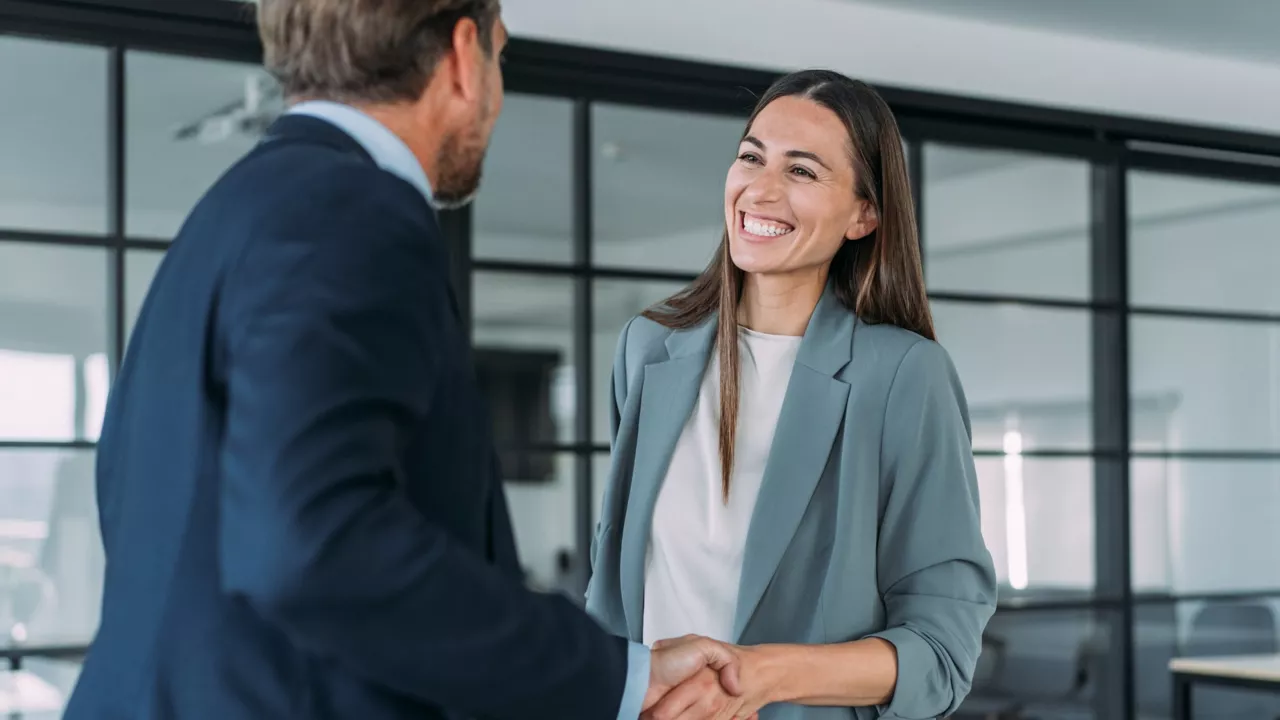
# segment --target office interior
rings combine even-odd
[[[1235,37],[1239,58],[1212,44],[1172,50],[1106,34],[1152,4],[972,2],[961,18],[949,2],[719,1],[691,11],[680,4],[506,0],[513,41],[505,68],[507,99],[485,166],[484,188],[473,206],[441,217],[454,253],[453,275],[475,343],[478,375],[490,397],[522,562],[532,586],[580,597],[609,455],[609,373],[618,332],[629,317],[678,289],[705,265],[720,238],[724,174],[754,99],[782,69],[824,64],[878,84],[902,125],[919,218],[925,274],[939,335],[958,367],[971,413],[985,537],[997,567],[1001,593],[969,700],[956,718],[1172,718],[1173,658],[1280,653],[1280,243],[1280,52]],[[192,204],[284,107],[262,69],[250,8],[232,0],[0,0],[0,716],[56,719],[96,628],[103,561],[94,508],[94,449],[107,397],[150,280]],[[1212,689],[1198,693],[1195,717],[1280,718],[1280,699],[1262,690]],[[666,11],[711,16],[740,41],[709,39],[694,20],[662,23]],[[1238,2],[1221,13],[1271,13],[1280,24],[1280,12]],[[1021,79],[1012,53],[1038,45]],[[769,26],[820,35],[770,40]]]

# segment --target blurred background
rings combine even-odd
[[[997,566],[1002,594],[964,718],[1168,718],[1172,712],[1172,658],[1280,652],[1280,138],[1280,3],[1268,0],[965,0],[647,0],[505,0],[513,41],[506,64],[507,100],[486,164],[484,189],[474,206],[442,217],[456,256],[454,272],[477,349],[478,371],[492,404],[522,560],[532,585],[581,597],[587,553],[609,464],[609,373],[618,331],[630,316],[681,287],[704,266],[721,235],[723,180],[754,99],[780,71],[824,65],[878,85],[903,127],[920,221],[926,276],[940,337],[958,366],[972,411],[985,536]],[[148,284],[190,207],[284,108],[278,92],[262,71],[250,5],[227,0],[0,0],[0,718],[57,718],[97,622],[103,560],[94,507],[94,450],[108,393]],[[1196,718],[1280,718],[1280,702],[1264,692],[1206,690],[1196,694]]]

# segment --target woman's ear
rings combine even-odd
[[[878,217],[875,207],[869,202],[862,200],[852,218],[845,234],[846,240],[857,240],[865,237],[877,229],[878,225]]]

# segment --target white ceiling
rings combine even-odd
[[[918,10],[936,14],[1000,24],[1067,33],[1255,61],[1280,63],[1280,2],[1273,0],[844,0],[860,4],[877,5],[902,10]]]

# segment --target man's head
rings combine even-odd
[[[501,21],[499,0],[261,0],[258,15],[267,69],[277,78],[290,101],[322,99],[346,103],[363,109],[384,122],[414,150],[430,178],[438,205],[453,208],[468,201],[478,188],[484,153],[503,101],[500,56],[508,37]]]

